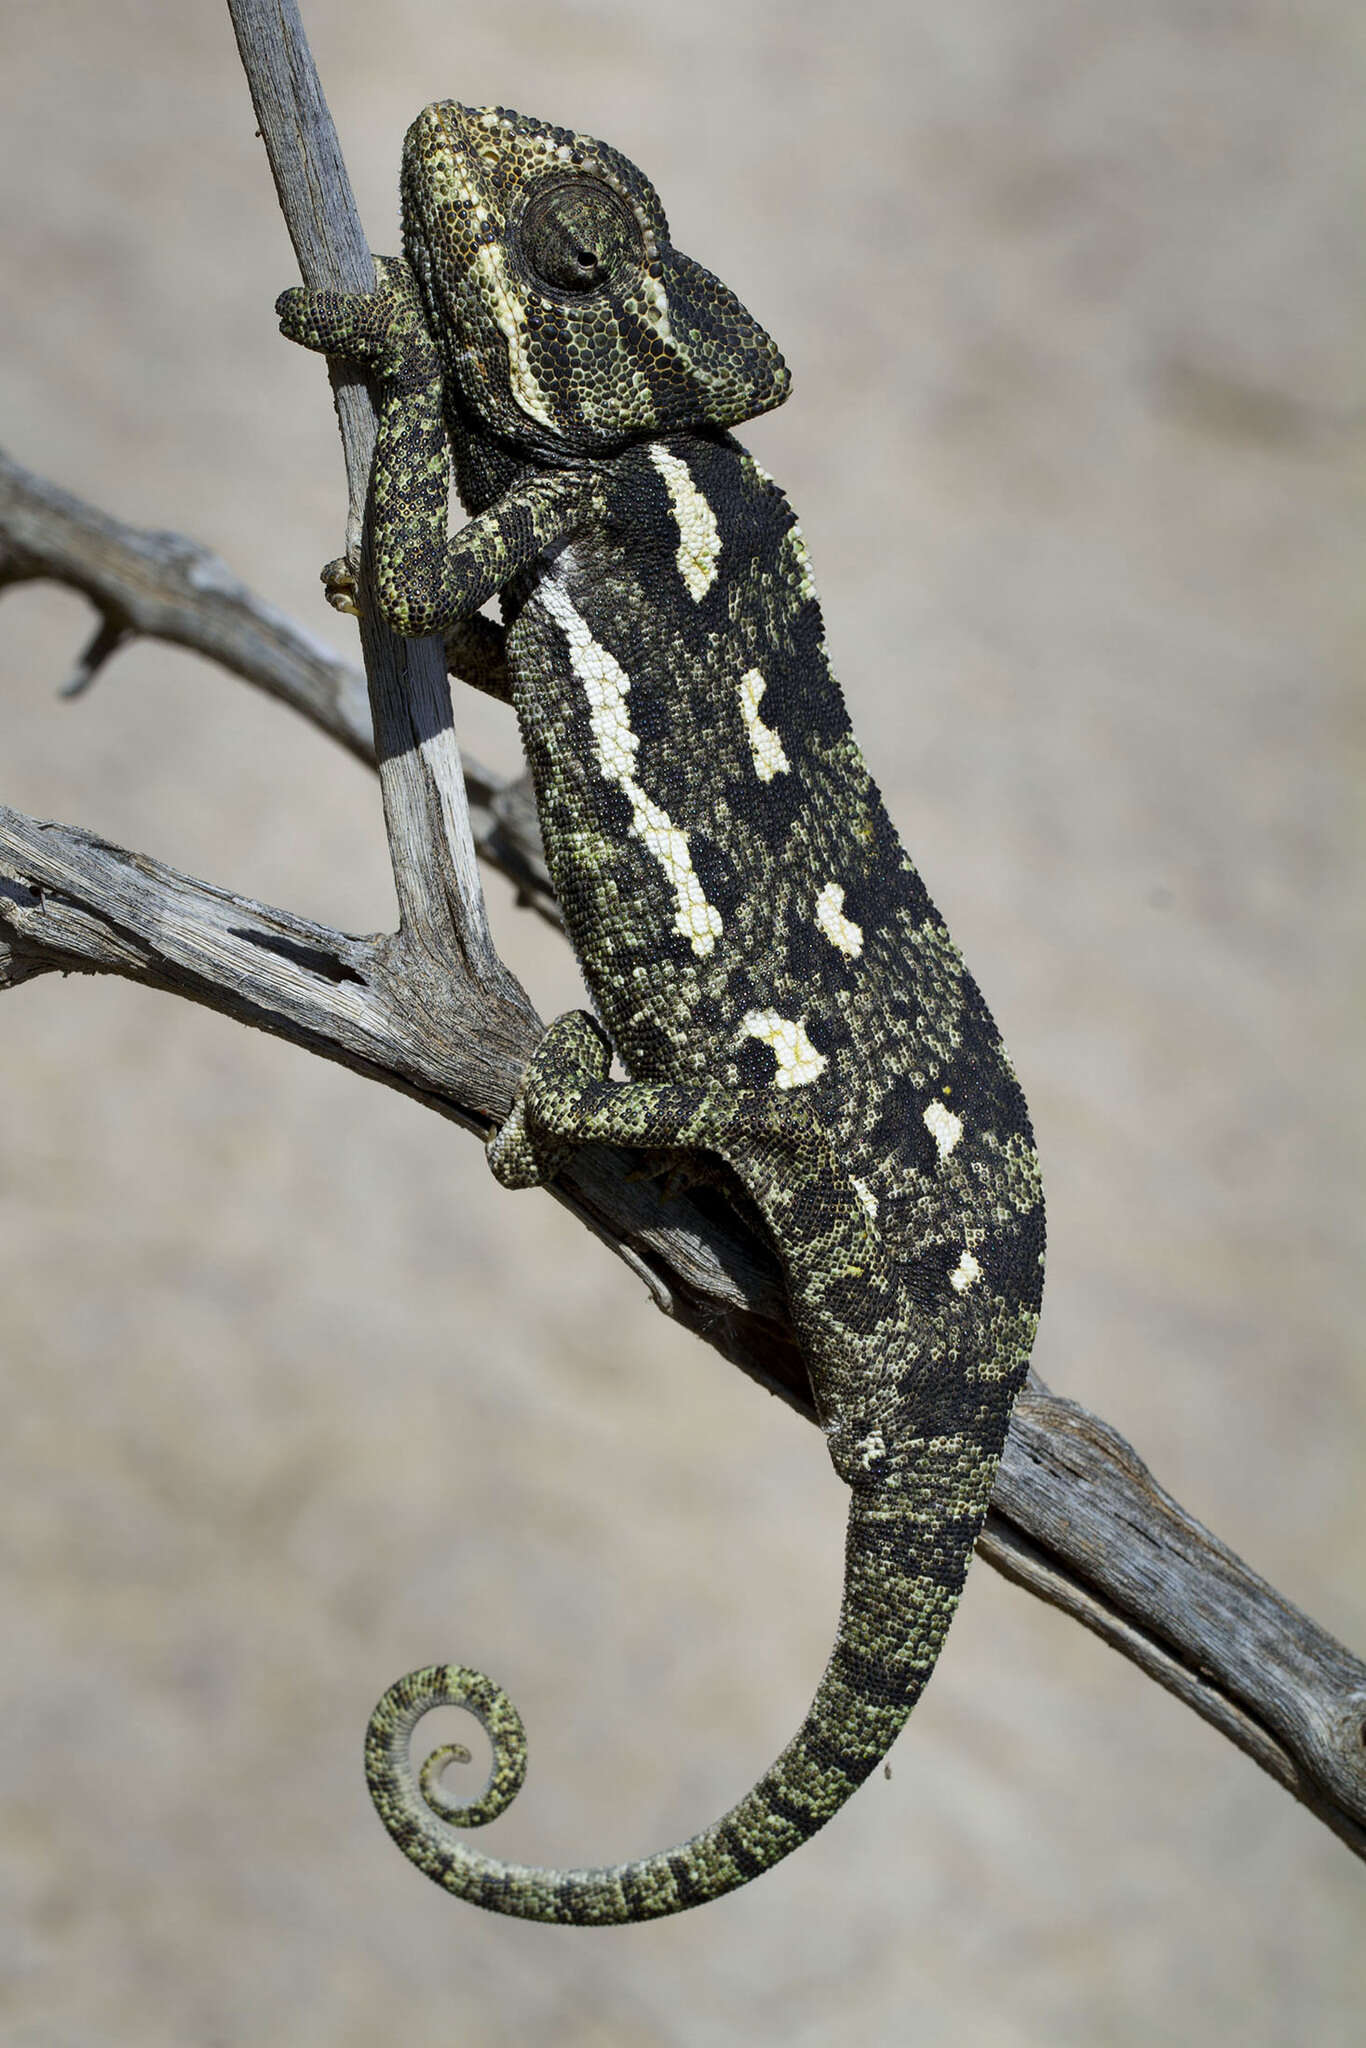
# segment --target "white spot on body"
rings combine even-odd
[[[941,1102],[937,1100],[930,1103],[923,1113],[923,1121],[934,1138],[941,1161],[950,1155],[962,1137],[963,1126],[961,1119]]]
[[[750,669],[741,679],[739,686],[740,707],[757,774],[760,780],[767,783],[780,773],[789,773],[790,764],[778,735],[759,717],[758,706],[767,686],[766,681],[759,669]]]
[[[863,949],[863,933],[860,926],[843,915],[844,888],[831,880],[822,888],[816,901],[815,914],[818,927],[831,944],[850,958],[858,958]]]
[[[950,1285],[960,1294],[981,1277],[981,1267],[971,1251],[965,1248],[955,1270],[950,1276]]]
[[[879,1212],[879,1205],[876,1197],[865,1181],[858,1178],[851,1178],[851,1185],[855,1194],[870,1222],[875,1222]]]
[[[697,956],[709,955],[724,927],[719,912],[709,903],[691,863],[688,838],[633,778],[640,741],[631,726],[625,703],[631,682],[613,655],[592,637],[587,625],[559,583],[548,577],[539,585],[539,597],[566,636],[573,671],[584,687],[599,767],[604,779],[617,783],[632,805],[631,829],[659,863],[675,895],[677,910],[674,929],[688,939]]]
[[[700,601],[715,581],[721,545],[719,528],[708,501],[698,488],[685,461],[656,442],[649,449],[650,457],[666,485],[680,538],[676,558],[679,573],[694,602]]]
[[[775,1011],[749,1011],[741,1021],[741,1036],[755,1038],[771,1047],[777,1063],[774,1085],[783,1090],[812,1084],[827,1066],[827,1058],[812,1045],[803,1022],[785,1018]]]

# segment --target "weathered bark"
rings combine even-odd
[[[29,581],[51,579],[85,594],[96,609],[99,621],[62,695],[83,694],[112,656],[143,638],[163,640],[205,656],[304,716],[373,768],[376,756],[365,675],[243,584],[214,551],[178,533],[141,529],[122,522],[31,472],[0,449],[0,590]],[[544,862],[533,801],[524,778],[507,781],[465,756],[463,777],[479,856],[507,876],[548,922],[560,923]]]

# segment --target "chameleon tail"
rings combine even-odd
[[[761,1780],[719,1821],[673,1850],[610,1868],[561,1870],[504,1863],[467,1847],[451,1824],[478,1825],[502,1811],[519,1790],[525,1770],[525,1741],[520,1718],[504,1694],[479,1674],[454,1666],[433,1666],[400,1679],[380,1700],[366,1732],[366,1769],[370,1792],[385,1827],[406,1855],[436,1883],[483,1908],[526,1919],[567,1924],[615,1924],[671,1915],[740,1887],[792,1852],[827,1822],[885,1756],[929,1678],[955,1609],[994,1478],[996,1460],[977,1453],[968,1487],[960,1466],[952,1516],[945,1516],[944,1493],[917,1474],[910,1489],[890,1480],[853,1491],[848,1525],[844,1598],[835,1648],[800,1731]],[[429,1709],[446,1703],[466,1707],[483,1723],[495,1750],[492,1778],[478,1803],[460,1809],[446,1801],[438,1783],[447,1762],[468,1754],[453,1747],[435,1751],[416,1775],[408,1744],[416,1723]]]

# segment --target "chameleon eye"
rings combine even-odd
[[[522,258],[536,282],[561,295],[582,296],[598,291],[610,282],[638,271],[644,256],[641,232],[632,209],[611,189],[587,177],[559,179],[534,191],[525,207],[515,237]]]

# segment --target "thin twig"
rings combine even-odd
[[[400,914],[400,937],[435,987],[451,973],[468,975],[506,1001],[529,1005],[492,946],[468,814],[441,639],[402,642],[382,625],[374,600],[367,536],[363,532],[357,567],[362,646],[369,686],[388,837]],[[283,214],[306,287],[315,290],[372,290],[375,274],[335,131],[294,0],[228,0],[229,10]],[[333,365],[333,384],[351,495],[349,538],[354,534],[355,508],[367,491],[377,427],[374,404],[366,384]]]
[[[80,591],[94,604],[101,622],[90,644],[104,648],[104,660],[141,638],[160,639],[203,655],[297,711],[372,768],[377,764],[364,674],[244,584],[212,550],[184,534],[134,527],[26,469],[0,449],[0,589],[46,578]],[[545,921],[560,925],[526,777],[503,778],[465,754],[463,768],[477,854],[504,874]]]
[[[115,518],[29,470],[0,449],[0,589],[47,578],[82,592],[96,609],[102,626],[123,634],[125,644],[139,637],[163,640],[201,654],[297,710],[360,759],[374,766],[374,742],[363,673],[245,586],[214,552],[193,539],[171,532],[139,528]]]

